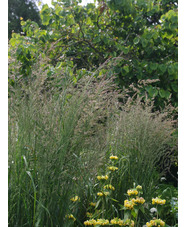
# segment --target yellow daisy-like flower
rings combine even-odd
[[[79,201],[80,201],[80,198],[77,196],[74,197],[70,199],[70,200],[74,202]]]
[[[112,156],[114,155],[110,156],[110,159],[113,160],[118,160],[118,157],[116,156]]]
[[[134,195],[138,195],[138,191],[135,189],[129,189],[127,192],[127,193],[129,196]]]
[[[164,205],[166,202],[165,198],[164,200],[163,200],[157,197],[152,199],[152,204]]]
[[[23,20],[23,17],[20,17],[20,20]]]

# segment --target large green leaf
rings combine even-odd
[[[172,94],[168,91],[163,89],[161,89],[160,88],[159,93],[162,99],[163,98],[169,99],[171,95]]]

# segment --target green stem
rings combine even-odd
[[[102,203],[102,218],[104,218],[104,212],[105,202],[105,198],[103,196]]]

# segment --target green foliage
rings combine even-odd
[[[100,1],[97,8],[93,3],[83,6],[79,5],[77,1],[70,2],[66,1],[61,1],[53,2],[54,8],[49,8],[47,4],[43,5],[40,14],[42,23],[45,29],[41,29],[34,23],[30,21],[22,21],[21,24],[26,36],[15,36],[9,41],[14,48],[20,49],[19,45],[24,46],[29,42],[31,44],[22,49],[21,55],[26,56],[31,53],[31,57],[23,57],[21,60],[20,73],[27,77],[32,71],[32,65],[41,56],[46,59],[48,63],[55,67],[59,62],[72,62],[73,73],[76,74],[78,69],[83,69],[94,72],[98,67],[110,58],[120,57],[120,61],[108,72],[107,77],[117,75],[115,82],[121,89],[128,88],[131,83],[136,84],[141,80],[158,80],[147,88],[144,84],[140,90],[143,94],[146,90],[150,98],[155,100],[156,108],[164,107],[164,103],[170,100],[174,106],[177,106],[178,80],[177,45],[178,41],[177,32],[178,34],[177,23],[178,18],[177,7],[177,1],[135,1],[130,0],[126,1]],[[15,64],[20,61],[19,53],[15,58]],[[10,46],[10,54],[12,55],[11,50]]]
[[[39,11],[36,5],[36,2],[32,0],[9,0],[8,3],[8,36],[10,40],[12,33],[18,33],[22,32],[20,21],[20,18],[22,18],[25,20],[30,19],[40,24],[41,20],[40,19]]]

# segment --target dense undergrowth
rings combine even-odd
[[[58,0],[53,2],[53,9],[44,4],[40,12],[42,26],[21,17],[20,21],[23,32],[19,34],[13,33],[9,43],[9,171],[8,180],[9,206],[8,221],[10,227],[20,227],[25,226],[32,227],[64,227],[92,225],[97,226],[103,225],[108,226],[169,226],[174,227],[178,226],[177,154],[177,11],[177,1],[99,1],[98,6],[91,4],[84,6],[79,5],[79,1]]]
[[[42,73],[35,68],[35,80],[27,81],[22,80],[10,90],[11,94],[9,101],[9,226],[82,226],[87,217],[90,202],[96,203],[96,209],[100,209],[101,203],[97,194],[99,186],[97,179],[98,175],[108,174],[108,165],[111,155],[116,155],[118,159],[117,166],[118,170],[114,174],[111,183],[115,186],[114,196],[109,198],[107,206],[96,216],[112,219],[116,217],[123,219],[125,212],[120,208],[126,198],[127,190],[141,184],[143,191],[143,195],[146,201],[143,212],[139,210],[137,226],[141,226],[151,219],[150,207],[152,209],[151,199],[161,195],[167,202],[160,217],[171,226],[175,226],[177,222],[177,210],[176,206],[177,190],[172,186],[160,183],[160,179],[166,174],[163,168],[163,160],[168,158],[171,165],[175,160],[177,143],[174,134],[176,130],[172,115],[174,108],[168,106],[161,112],[153,112],[153,102],[141,96],[137,93],[132,99],[128,94],[117,89],[111,79],[106,79],[102,76],[95,80],[94,76],[83,77],[76,85],[69,79],[65,77],[62,86],[53,86],[57,84],[58,76],[54,77],[48,86],[44,85],[45,72]],[[79,200],[75,205],[70,199],[78,195]],[[73,214],[74,219],[67,220],[68,214]]]

